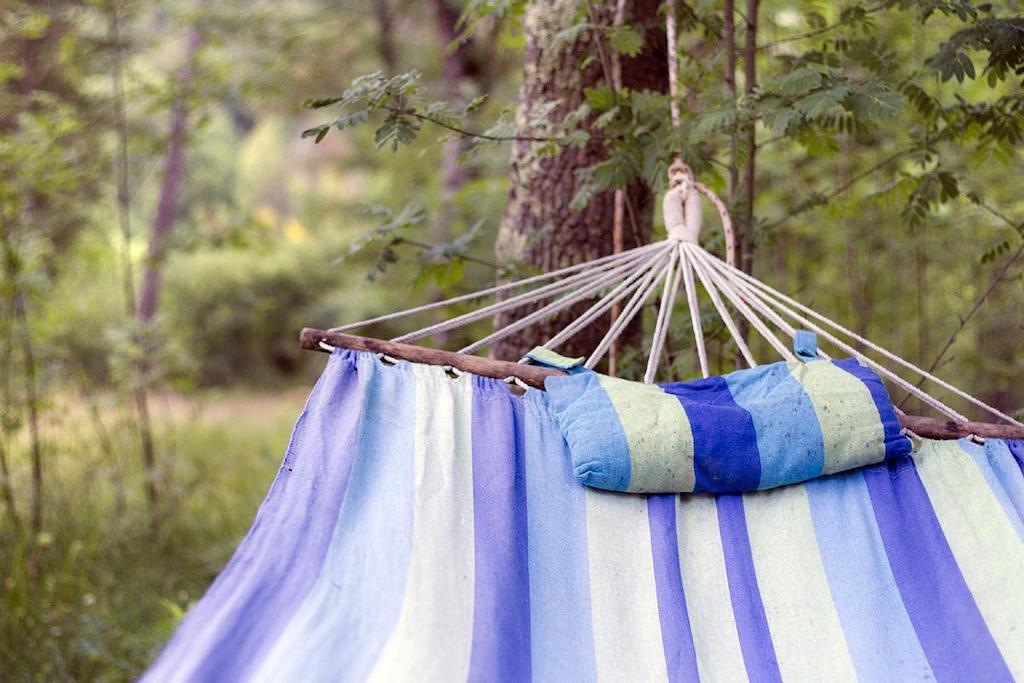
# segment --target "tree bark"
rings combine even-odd
[[[614,191],[601,193],[579,212],[569,206],[579,187],[578,171],[606,157],[605,141],[598,130],[590,128],[591,140],[581,149],[564,148],[553,156],[541,156],[538,143],[516,142],[511,152],[509,197],[496,245],[497,263],[504,265],[519,263],[546,271],[601,257],[613,252]],[[528,123],[542,105],[558,102],[547,118],[555,122],[582,104],[585,89],[608,84],[598,59],[581,68],[587,55],[597,54],[596,31],[586,31],[572,43],[559,46],[554,36],[575,23],[578,3],[574,0],[533,1],[527,7],[525,19],[526,42],[523,78],[519,95],[517,122],[521,133],[544,136],[545,130],[528,129]],[[622,58],[622,85],[633,90],[667,90],[665,40],[658,0],[627,0],[622,20],[644,30],[645,48],[636,58]],[[628,249],[648,240],[652,216],[653,192],[638,179],[625,190],[627,226],[623,246]],[[589,302],[500,341],[492,350],[496,358],[516,359],[532,346],[542,343],[580,313]],[[560,349],[569,355],[581,355],[592,350],[608,328],[607,316],[581,331]],[[610,0],[594,3],[596,19],[610,25],[617,4]],[[526,313],[523,309],[496,318],[498,328]]]

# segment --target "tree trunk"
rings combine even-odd
[[[377,25],[378,32],[377,45],[377,50],[385,71],[389,76],[394,74],[397,68],[397,53],[394,41],[394,15],[393,10],[388,0],[372,0],[372,9]]]
[[[12,387],[13,336],[14,332],[13,327],[9,324],[3,329],[4,335],[4,351],[3,356],[0,360],[0,370],[3,374],[0,386],[0,420],[4,421],[0,425],[0,476],[2,476],[2,491],[7,510],[8,516],[16,533],[21,533],[21,520],[18,512],[12,483],[10,477],[10,471],[7,446],[9,433],[7,423],[11,417],[13,400]],[[13,314],[13,300],[8,305],[9,312]]]
[[[180,75],[178,83],[179,92],[172,108],[171,128],[167,144],[163,178],[159,194],[158,204],[151,228],[148,256],[137,313],[140,321],[145,326],[151,324],[156,314],[161,287],[162,267],[165,257],[169,234],[178,213],[178,204],[185,177],[185,151],[189,112],[188,98],[190,88],[195,77],[196,57],[203,40],[203,33],[197,28],[191,31],[186,56],[186,64]]]
[[[499,232],[495,253],[499,264],[520,263],[546,271],[609,255],[613,250],[614,191],[601,192],[583,209],[575,212],[569,205],[579,187],[577,171],[607,157],[601,131],[591,128],[591,140],[582,149],[566,148],[554,156],[541,156],[538,143],[515,142],[511,154],[509,199]],[[584,99],[584,89],[608,84],[598,59],[581,68],[587,56],[597,53],[596,32],[588,30],[572,43],[559,45],[555,35],[576,22],[577,1],[569,0],[534,1],[527,6],[525,21],[526,42],[523,79],[519,95],[517,122],[521,133],[543,136],[544,130],[527,130],[527,124],[540,106],[558,101],[548,118],[555,122],[578,107]],[[636,58],[622,58],[622,85],[632,90],[667,90],[665,40],[658,0],[626,0],[623,21],[644,29],[645,49]],[[590,302],[584,304],[498,342],[493,349],[494,357],[515,360],[532,347],[543,342],[577,316]],[[653,192],[638,179],[626,189],[626,226],[623,246],[628,249],[648,240],[652,216]],[[608,328],[607,316],[582,330],[559,350],[569,355],[582,355],[591,352]],[[596,18],[603,24],[610,24],[615,12],[615,0],[594,3]],[[497,317],[496,326],[502,327],[526,313],[521,309]]]
[[[157,209],[151,228],[149,252],[143,279],[139,303],[136,312],[142,338],[142,359],[139,365],[139,384],[135,394],[136,407],[139,418],[143,465],[145,469],[146,492],[151,508],[155,508],[157,499],[156,456],[148,399],[151,368],[149,358],[153,350],[150,340],[151,330],[157,311],[162,279],[162,271],[170,231],[177,216],[181,189],[185,178],[185,151],[189,111],[188,101],[191,87],[195,78],[197,54],[204,40],[203,32],[196,26],[191,31],[185,57],[186,61],[178,81],[179,91],[172,109],[171,128],[166,150],[164,174],[160,190]]]

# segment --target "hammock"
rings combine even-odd
[[[303,329],[301,345],[332,355],[299,420],[281,468],[250,532],[143,679],[147,681],[744,680],[1024,680],[1024,424],[735,268],[732,225],[723,202],[676,158],[663,204],[668,239],[593,261],[330,330]],[[575,373],[594,369],[653,294],[660,300],[642,385]],[[703,381],[654,386],[669,321],[682,289]],[[751,370],[742,378],[711,378],[702,330],[698,283]],[[590,308],[517,363],[475,356],[498,340],[588,300]],[[348,330],[492,296],[495,302],[388,341],[349,335]],[[520,312],[517,320],[454,353],[410,344],[501,313]],[[562,343],[611,313],[610,328],[588,358],[568,361],[554,352]],[[724,262],[699,246],[702,196],[716,208],[726,242]],[[944,419],[907,415],[890,404],[882,379],[943,415]],[[745,320],[784,361],[760,365],[735,319]],[[940,390],[1001,421],[997,424],[975,422],[922,386]],[[672,121],[679,126],[675,50],[669,50]],[[827,392],[810,376],[828,371],[842,380]],[[687,491],[679,495],[607,492],[591,486],[632,491]],[[675,45],[673,3],[668,3],[668,45]]]
[[[281,468],[249,534],[204,598],[192,609],[144,681],[533,680],[543,681],[608,680],[1024,680],[1024,442],[924,441],[913,455],[768,491],[744,494],[636,495],[580,487],[547,393],[532,390],[518,397],[502,381],[467,375],[452,380],[443,368],[403,362],[389,368],[373,354],[334,351],[299,420]]]

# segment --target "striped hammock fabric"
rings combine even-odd
[[[501,382],[466,375],[452,380],[439,368],[402,363],[389,368],[370,355],[335,351],[296,425],[284,462],[250,532],[207,594],[190,612],[143,680],[152,681],[498,681],[623,681],[1024,680],[1024,443],[927,442],[911,456],[774,490],[739,494],[636,495],[581,487],[544,391],[514,397]]]

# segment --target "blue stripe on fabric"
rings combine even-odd
[[[752,682],[774,682],[782,680],[756,576],[747,529],[742,494],[719,495],[716,500],[721,538],[733,611],[747,675]]]
[[[663,646],[669,682],[673,683],[699,680],[695,649],[688,614],[681,574],[676,523],[676,495],[653,495],[648,498],[648,514],[651,538],[654,574]]]
[[[922,482],[911,459],[903,458],[863,471],[880,533],[894,578],[916,633],[937,680],[954,682],[972,680],[1011,681],[1012,677],[963,577],[945,537]]]
[[[550,377],[544,382],[551,406],[560,406],[558,417],[566,438],[572,445],[572,460],[575,476],[586,485],[612,490],[626,490],[631,482],[632,468],[629,445],[619,416],[605,390],[600,384],[597,373],[588,371],[563,377]],[[580,460],[586,454],[597,454],[597,461]]]
[[[806,483],[805,488],[809,500],[816,538],[831,593],[858,678],[865,682],[900,680],[926,680],[932,678],[929,664],[904,605],[891,570],[875,518],[870,496],[862,474],[856,472],[817,479]],[[879,656],[887,651],[893,656]]]
[[[889,460],[909,454],[912,449],[912,444],[909,439],[901,434],[902,426],[896,414],[894,407],[882,381],[872,370],[862,365],[854,358],[840,360],[833,360],[833,364],[861,380],[867,388],[878,411],[883,428],[885,443],[885,459]]]
[[[299,607],[259,671],[259,680],[359,680],[366,679],[397,621],[402,604],[411,551],[414,503],[414,433],[416,422],[416,381],[410,365],[404,362],[392,368],[382,366],[373,355],[360,357],[359,372],[366,375],[366,397],[362,407],[360,432],[349,484],[318,582]]]
[[[961,449],[968,453],[975,462],[990,489],[1002,508],[1021,541],[1024,542],[1024,480],[1014,458],[1003,441],[996,439],[986,439],[984,446],[966,439],[962,439],[957,442]]]
[[[806,480],[820,475],[825,463],[824,441],[813,403],[785,363],[775,363],[770,365],[760,366],[726,376],[728,387],[737,404],[749,412],[755,428],[761,468],[759,488],[764,489]]]
[[[522,402],[511,394],[502,382],[474,376],[472,427],[474,538],[475,565],[473,635],[468,681],[522,681],[531,678],[530,607],[524,429],[524,408]]]
[[[755,426],[750,414],[736,403],[725,380],[720,377],[711,377],[690,382],[661,385],[664,391],[677,397],[689,418],[694,441],[695,492],[717,492],[758,489],[761,478],[761,467]],[[707,405],[713,405],[715,410],[706,410]]]
[[[532,676],[535,681],[595,681],[597,676],[591,610],[587,529],[584,494],[586,490],[575,478],[565,441],[549,413],[548,398],[546,392],[530,391],[526,393],[525,455],[530,599]]]
[[[282,464],[253,525],[230,561],[198,604],[192,608],[143,680],[214,680],[221,676],[237,679],[247,676],[316,581],[348,486],[364,393],[356,368],[357,353],[340,351],[333,353],[297,421]]]

